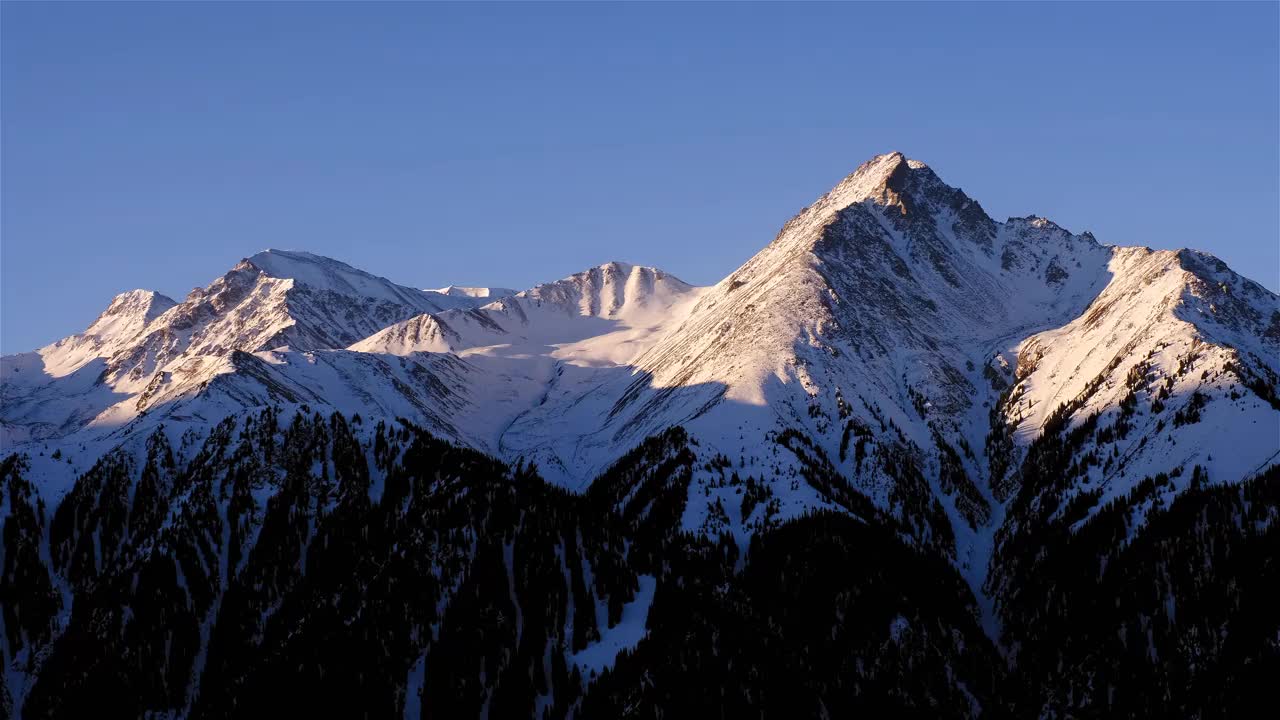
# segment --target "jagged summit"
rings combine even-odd
[[[652,327],[670,320],[672,307],[696,295],[697,289],[660,269],[610,261],[553,282],[538,285],[528,290],[500,297],[478,308],[460,308],[438,313],[427,313],[393,325],[350,346],[354,350],[402,355],[413,352],[455,352],[500,344],[521,346],[525,343],[571,342],[605,329],[636,325]]]
[[[903,153],[895,151],[875,156],[860,165],[833,188],[827,195],[846,200],[851,203],[874,197],[884,189],[901,181],[903,176],[911,171],[910,161]]]
[[[815,204],[824,210],[839,210],[854,204],[869,200],[878,204],[895,207],[904,214],[911,210],[911,190],[937,190],[956,191],[944,184],[924,162],[907,158],[903,153],[896,151],[875,156],[861,165],[852,173],[844,178]]]
[[[139,331],[147,324],[175,305],[176,301],[155,291],[140,289],[136,289],[117,294],[106,309],[83,334],[88,335],[115,335]]]
[[[671,297],[688,291],[692,287],[661,269],[616,261],[610,261],[554,282],[542,284],[518,294],[518,298],[526,298],[574,309],[584,315],[612,317],[649,307],[656,302],[660,304]]]
[[[901,183],[901,176],[911,170],[906,157],[897,151],[876,156],[865,162],[812,204],[804,209],[788,222],[779,235],[780,240],[790,227],[801,225],[809,229],[829,221],[835,213],[857,203],[875,199],[888,200],[886,193],[892,184]]]

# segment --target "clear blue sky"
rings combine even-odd
[[[84,328],[116,292],[145,286],[180,299],[258,249],[311,249],[410,285],[483,284],[524,288],[612,259],[660,266],[694,283],[714,283],[767,243],[789,217],[874,153],[897,149],[931,164],[947,182],[962,187],[998,218],[1037,213],[1108,243],[1207,249],[1273,290],[1280,286],[1280,13],[1276,4],[598,5],[3,3],[0,27],[0,199],[0,351],[24,351]]]

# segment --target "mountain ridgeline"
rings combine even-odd
[[[276,713],[402,718],[803,717],[1242,717],[1260,705],[1280,659],[1280,298],[1205,253],[1107,245],[1036,216],[998,221],[922,163],[892,152],[870,160],[786,224],[773,242],[715,286],[695,287],[660,269],[613,261],[532,289],[407,287],[311,253],[271,250],[250,257],[180,302],[143,289],[120,294],[85,332],[0,362],[0,717],[254,717]]]

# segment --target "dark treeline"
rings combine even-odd
[[[1245,704],[1277,670],[1276,541],[1280,479],[1274,471],[1242,485],[1210,485],[1196,469],[1189,488],[1166,507],[1158,503],[1170,478],[1156,478],[1090,516],[1084,502],[1023,525],[1001,537],[1005,574],[993,573],[1004,652],[982,631],[977,601],[944,552],[951,544],[931,507],[888,515],[816,460],[804,479],[844,509],[767,525],[743,548],[733,538],[681,530],[697,449],[679,427],[645,441],[579,495],[548,486],[531,467],[511,467],[403,424],[363,429],[361,419],[299,415],[287,423],[268,412],[219,424],[190,463],[180,464],[162,433],[152,438],[142,461],[111,453],[84,475],[57,508],[45,508],[25,479],[21,457],[0,463],[3,530],[0,597],[5,667],[33,672],[21,706],[23,717],[133,717],[153,713],[199,718],[288,716],[457,718],[764,717],[1214,717]],[[575,660],[618,626],[647,583],[654,588],[643,639],[600,673]],[[919,471],[903,460],[898,474],[919,482]],[[804,448],[803,438],[784,436],[778,443]],[[8,695],[0,705],[7,717],[18,708]]]

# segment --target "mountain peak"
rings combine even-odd
[[[613,260],[611,260],[596,267],[605,272],[619,272],[625,274],[630,273],[635,266],[625,262]]]
[[[876,204],[894,208],[905,215],[911,213],[915,205],[912,198],[921,191],[944,190],[950,194],[956,192],[940,180],[925,162],[908,158],[898,150],[876,156],[863,163],[799,216],[810,222],[824,223],[831,216],[845,208],[868,200]]]
[[[903,174],[912,169],[910,160],[902,152],[895,151],[875,156],[862,164],[852,173],[836,186],[835,190],[843,190],[852,194],[862,194],[864,199],[871,196],[881,189],[901,182]],[[923,167],[923,163],[918,164]]]
[[[268,249],[247,258],[237,267],[255,269],[266,277],[293,281],[295,286],[305,286],[310,290],[397,304],[424,312],[438,311],[446,307],[432,301],[443,296],[414,288],[399,285],[383,277],[364,271],[338,260],[304,251]]]
[[[270,249],[266,249],[243,260],[268,276],[283,279],[302,279],[318,270],[344,271],[364,275],[368,274],[340,261],[305,251]]]
[[[155,291],[142,289],[136,289],[116,294],[108,306],[84,333],[88,335],[117,334],[126,326],[131,332],[136,332],[177,303],[173,300]]]
[[[144,309],[149,319],[161,313],[166,309],[176,304],[174,300],[154,290],[134,289],[115,295],[104,314],[115,314],[134,309]]]

